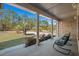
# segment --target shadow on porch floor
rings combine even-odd
[[[5,49],[1,51],[0,50],[0,55],[3,56],[64,56],[64,55],[54,50],[53,45],[54,39],[51,39],[44,41],[40,43],[40,46],[37,46],[36,44],[25,48],[24,45],[25,44],[23,44],[16,46],[6,49]]]

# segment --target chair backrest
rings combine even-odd
[[[69,32],[69,34],[65,34],[63,37],[58,40],[55,41],[55,45],[56,44],[60,46],[62,46],[66,45],[69,40],[70,34]]]
[[[64,35],[62,39],[64,40],[64,45],[69,41],[70,33],[65,35]]]

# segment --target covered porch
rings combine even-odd
[[[1,51],[0,50],[0,55],[3,56],[67,56],[58,52],[53,48],[53,44],[54,40],[52,39],[50,39],[46,41],[40,43],[41,45],[40,46],[34,45],[30,46],[26,48],[24,48],[24,44],[19,45],[14,47],[8,48]],[[75,46],[74,44],[73,47],[67,47],[65,48],[74,49]],[[74,50],[74,51],[75,51],[76,50]]]
[[[64,56],[64,54],[62,54],[54,50],[53,45],[54,41],[56,40],[66,33],[69,33],[70,31],[70,37],[72,44],[72,46],[70,47],[65,47],[71,49],[73,51],[74,55],[78,55],[78,46],[79,42],[78,44],[79,37],[78,32],[79,34],[78,27],[79,23],[78,18],[78,13],[77,15],[78,11],[78,7],[75,7],[79,5],[78,4],[74,4],[70,3],[64,4],[58,3],[60,4],[48,3],[43,4],[45,3],[31,4],[27,3],[29,4],[21,4],[23,3],[19,4],[17,3],[15,4],[8,4],[18,8],[25,10],[29,10],[33,12],[36,12],[37,17],[35,18],[37,19],[36,23],[37,21],[36,26],[36,30],[37,38],[36,36],[37,40],[36,38],[36,44],[28,47],[24,48],[24,44],[20,45],[5,49],[0,51],[0,55],[7,56],[5,55],[11,56],[9,55],[14,56],[58,56],[56,55],[60,56]],[[39,19],[40,21],[39,16],[41,14],[48,17],[52,19],[51,22],[52,20],[52,29],[51,34],[52,38],[48,40],[41,42],[39,42],[39,32],[40,34],[39,29]],[[53,19],[57,20],[58,21],[57,26],[56,32],[56,36],[54,39],[53,34]]]

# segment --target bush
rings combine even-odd
[[[30,45],[36,44],[36,38],[31,37],[27,37],[23,39],[25,39],[25,47],[32,46]],[[43,34],[41,38],[38,40],[41,42],[51,38],[51,35],[49,33],[46,37],[45,34]]]
[[[40,39],[39,38],[40,42],[43,41],[44,41],[51,38],[51,35],[49,34],[46,36],[44,33]]]
[[[36,43],[36,38],[30,37],[26,37],[25,40],[25,47],[30,46]]]

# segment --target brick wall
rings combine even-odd
[[[61,36],[63,34],[70,32],[71,33],[71,37],[75,39],[76,39],[77,26],[77,21],[73,19],[69,19],[65,20],[59,21],[59,36]]]
[[[66,20],[59,21],[59,36],[60,36],[66,33],[70,32],[71,34],[72,41],[76,42],[75,43],[75,46],[73,46],[73,49],[72,49],[75,54],[77,55],[78,50],[76,49],[78,49],[77,42],[77,26],[78,28],[77,24],[77,20],[75,19],[64,19]]]
[[[78,41],[79,39],[79,16],[78,18]]]

